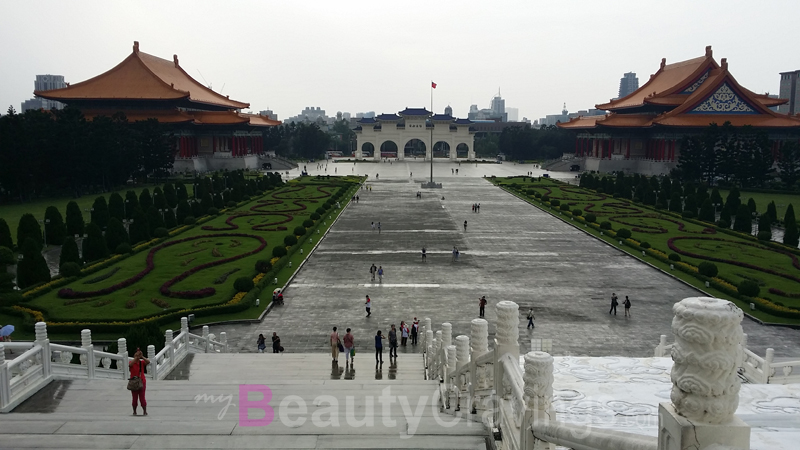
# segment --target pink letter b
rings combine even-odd
[[[272,392],[268,386],[259,384],[245,384],[239,386],[239,425],[244,427],[267,426],[274,420],[274,411],[269,404],[272,398]],[[248,409],[259,409],[263,410],[265,414],[263,418],[259,419],[248,419]],[[259,400],[248,400],[248,392],[262,392],[263,398]]]

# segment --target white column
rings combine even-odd
[[[174,339],[172,330],[166,330],[165,335],[165,346],[167,350],[168,365],[168,369],[171,369],[175,365],[174,361],[175,351],[172,344]]]
[[[526,409],[521,430],[528,430],[534,422],[548,421],[557,419],[552,405],[553,397],[553,357],[545,352],[534,351],[527,353],[524,357],[524,391],[526,402]],[[533,433],[522,432],[521,449],[550,450],[554,448],[553,444],[535,439]]]
[[[423,340],[422,344],[427,347],[428,343],[424,340],[427,339],[427,330],[432,330],[432,323],[430,318],[428,317],[427,317],[423,319],[423,328],[425,335],[421,338],[423,338]]]
[[[769,380],[772,375],[772,371],[771,366],[773,362],[774,358],[774,349],[768,348],[766,352],[764,360],[763,373],[764,378],[763,380],[763,384],[769,384]]]
[[[381,157],[381,152],[380,147],[377,143],[373,143],[374,152],[373,153],[373,160],[376,161],[380,161]]]
[[[5,359],[5,348],[3,343],[0,343],[0,411],[10,403],[10,376],[8,368],[8,364]]]
[[[123,359],[119,362],[122,366],[120,368],[123,374],[123,379],[127,380],[130,376],[129,375],[129,362],[127,348],[127,343],[125,338],[118,338],[118,353]]]
[[[150,362],[149,366],[150,370],[147,370],[150,372],[151,380],[158,380],[159,374],[159,369],[156,358],[156,354],[154,345],[148,345],[147,350],[147,358]]]
[[[50,344],[47,333],[46,324],[45,322],[37,322],[35,325],[35,343],[42,347],[42,354],[43,376],[46,378],[50,377],[52,373],[51,368],[51,363],[52,357],[50,348]]]
[[[220,335],[220,343],[224,344],[223,345],[223,347],[220,352],[227,353],[228,351],[227,336],[226,332],[221,332]]]
[[[189,331],[188,318],[186,317],[181,317],[181,333],[188,333]]]
[[[81,331],[81,347],[87,351],[86,358],[86,363],[88,371],[88,379],[95,379],[95,369],[96,365],[94,355],[94,351],[91,336],[91,332],[88,328]]]
[[[468,160],[475,160],[476,158],[475,152],[474,149],[474,136],[472,140],[473,142],[471,143],[467,142],[468,148]]]
[[[484,319],[479,318],[471,320],[471,339],[470,339],[472,355],[472,359],[474,359],[489,351],[488,346],[488,322]]]
[[[750,427],[734,415],[738,405],[740,385],[736,365],[741,350],[742,330],[741,324],[743,312],[732,303],[726,300],[704,297],[685,298],[673,306],[674,318],[672,324],[675,340],[672,355],[674,363],[671,374],[673,385],[671,396],[672,403],[660,403],[659,408],[659,450],[676,450],[694,447],[706,448],[714,444],[749,450]]]
[[[442,336],[443,346],[446,347],[452,345],[452,325],[449,323],[442,323]]]
[[[204,340],[204,352],[208,354],[209,346],[209,329],[207,325],[202,326],[202,336]]]
[[[468,364],[470,360],[470,341],[468,336],[464,335],[460,335],[456,337],[457,361],[457,368],[461,368]]]
[[[496,336],[501,355],[510,352],[517,357],[519,356],[519,345],[518,341],[519,335],[519,308],[516,303],[509,301],[502,301],[497,303],[496,308],[497,319],[496,330]]]
[[[446,347],[447,363],[447,367],[448,377],[456,370],[457,366],[457,349],[455,345],[450,345]]]

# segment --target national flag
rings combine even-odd
[[[436,88],[437,84],[433,82],[431,82],[431,86],[434,90]]]

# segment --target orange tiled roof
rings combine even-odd
[[[71,100],[170,100],[187,99],[192,102],[233,109],[248,108],[249,104],[232,100],[207,88],[192,78],[179,66],[177,56],[171,61],[140,52],[138,42],[134,42],[133,53],[115,67],[104,73],[82,82],[59,89],[33,92],[38,96],[67,103]]]
[[[249,118],[250,125],[257,126],[276,126],[281,124],[282,122],[278,120],[272,120],[265,116],[258,114],[246,114],[242,113],[241,115]]]
[[[606,117],[607,116],[601,116],[592,116],[580,117],[574,118],[567,122],[557,124],[559,128],[572,129],[591,129],[596,127],[596,122]]]
[[[193,121],[193,117],[187,113],[176,109],[162,110],[128,110],[124,111],[95,109],[82,110],[83,115],[87,120],[91,120],[95,117],[100,116],[105,116],[110,117],[119,112],[124,113],[129,123],[130,122],[142,121],[154,118],[162,123],[184,123]]]

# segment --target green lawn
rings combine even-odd
[[[158,185],[137,185],[137,186],[102,194],[88,194],[78,198],[63,197],[59,198],[43,199],[25,203],[17,203],[0,205],[0,218],[4,218],[10,229],[12,238],[16,245],[16,233],[20,218],[27,213],[32,213],[38,220],[43,220],[46,209],[50,206],[56,206],[62,214],[62,218],[66,219],[66,207],[69,202],[74,200],[83,212],[85,222],[89,222],[91,213],[85,210],[91,208],[96,198],[100,196],[105,196],[107,201],[114,192],[118,193],[124,198],[127,191],[130,190],[136,191],[137,197],[143,189],[148,188],[152,194],[153,189]],[[193,196],[193,186],[190,179],[186,185],[189,196]]]
[[[759,297],[793,308],[800,308],[800,265],[797,261],[797,257],[787,250],[782,252],[755,242],[717,231],[711,225],[707,227],[695,224],[657,210],[625,200],[549,180],[535,182],[520,177],[508,179],[493,179],[494,183],[507,188],[518,196],[551,213],[579,227],[579,221],[572,220],[572,211],[579,208],[583,216],[594,213],[598,223],[609,221],[614,231],[624,228],[632,231],[631,239],[638,242],[647,242],[655,249],[665,254],[678,253],[683,261],[698,267],[701,262],[712,260],[719,270],[718,277],[735,286],[745,279],[756,282],[760,288]],[[669,264],[661,262],[651,256],[643,257],[639,249],[623,244],[622,249],[714,295],[732,300],[749,312],[749,306],[731,296],[711,288],[706,288],[703,282],[683,272],[669,270]],[[549,208],[534,197],[537,192],[570,207],[568,212],[560,213],[559,208]],[[774,316],[762,311],[755,311],[754,315],[766,321],[781,323],[798,323],[798,321]],[[613,239],[590,227],[580,227],[586,231],[619,247],[619,239]],[[789,295],[782,295],[769,289],[780,290]],[[766,202],[756,204],[766,209]]]
[[[91,293],[98,290],[115,288],[144,270],[151,248],[138,253],[112,266],[33,299],[23,306],[44,312],[47,322],[106,322],[135,320],[167,310],[196,308],[228,303],[236,293],[233,284],[237,277],[254,278],[256,260],[271,260],[273,247],[284,246],[284,238],[311,217],[312,213],[340,189],[349,190],[357,189],[359,178],[347,177],[317,179],[304,177],[233,210],[226,210],[214,219],[175,236],[163,244],[163,248],[153,252],[153,269],[133,284],[107,293]],[[278,286],[282,286],[302,262],[345,205],[351,194],[347,191],[340,201],[341,209],[335,205],[310,228],[319,232],[301,237],[301,250],[290,256],[291,267],[286,266],[277,274]],[[269,304],[272,288],[262,290],[260,305],[235,314],[204,317],[195,324],[244,318],[256,318]],[[197,270],[168,288],[173,292],[213,288],[215,292],[196,298],[181,298],[165,294],[161,291],[164,284],[177,276],[191,270]],[[63,288],[82,293],[87,298],[72,298],[58,293]],[[240,258],[205,268],[197,268],[201,265],[236,257]],[[14,317],[0,316],[0,320],[17,325],[22,321]],[[94,280],[108,274],[112,275],[101,280]],[[180,327],[177,321],[172,328]]]

